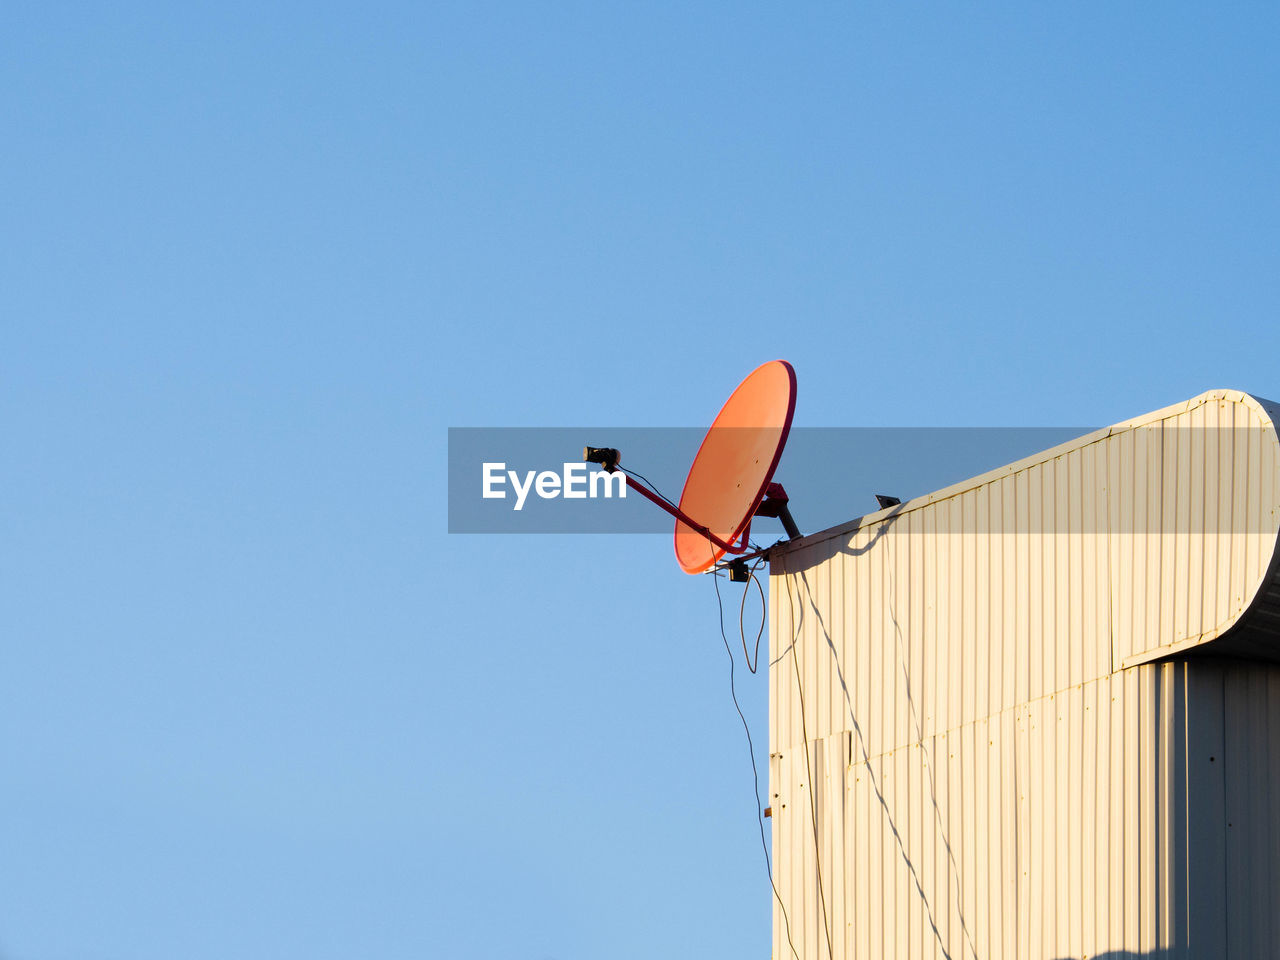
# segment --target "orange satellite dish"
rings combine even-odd
[[[741,540],[744,549],[751,521],[765,496],[787,440],[795,408],[796,380],[792,366],[782,359],[763,364],[746,377],[726,401],[709,430],[691,466],[679,503],[679,510],[719,540],[719,544],[678,517],[675,524],[674,545],[677,562],[684,571],[694,575],[710,568],[730,551],[724,546]]]
[[[742,555],[747,551],[751,522],[755,516],[779,517],[790,539],[801,536],[789,512],[786,490],[772,480],[788,436],[795,408],[796,378],[792,366],[782,359],[762,364],[742,381],[722,407],[702,443],[690,469],[678,506],[624,472],[627,485],[676,518],[674,544],[677,563],[690,575],[710,570],[727,554]],[[608,473],[619,469],[620,453],[617,449],[586,447],[584,460],[601,464]],[[745,557],[730,565],[731,579],[746,579]]]

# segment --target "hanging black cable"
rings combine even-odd
[[[739,625],[745,659],[747,667],[752,674],[756,674],[759,661],[759,647],[763,633],[767,611],[766,603],[763,588],[756,576],[756,570],[765,561],[762,556],[750,567],[748,585],[744,587],[739,617]],[[755,642],[754,655],[748,652],[744,625],[745,607],[746,597],[751,583],[755,584],[760,595],[761,617],[760,625]]]

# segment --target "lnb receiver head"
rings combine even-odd
[[[584,462],[601,464],[606,472],[611,473],[616,470],[620,459],[620,452],[614,448],[601,448],[585,446],[583,456]]]

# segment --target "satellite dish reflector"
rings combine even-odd
[[[762,364],[742,381],[725,403],[705,437],[691,467],[679,503],[679,512],[704,529],[697,529],[678,516],[675,523],[674,546],[677,562],[686,573],[695,574],[708,570],[728,552],[744,552],[751,522],[768,491],[788,436],[795,408],[796,380],[792,366],[782,359]],[[741,540],[738,549],[726,549]]]
[[[757,368],[735,389],[712,424],[692,464],[678,506],[620,467],[621,453],[615,448],[584,447],[584,461],[599,464],[607,472],[623,471],[626,485],[675,518],[674,548],[679,565],[687,574],[702,573],[714,567],[727,552],[739,556],[729,567],[733,580],[747,580],[746,559],[767,556],[768,548],[745,558],[753,516],[778,517],[791,540],[801,535],[791,515],[785,490],[772,480],[788,436],[795,407],[796,377],[788,362],[775,359]]]

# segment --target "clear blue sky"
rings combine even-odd
[[[1225,385],[1280,398],[1280,73],[1274,5],[640,4],[15,4],[0,13],[0,499],[0,956],[8,960],[267,958],[767,958],[770,914],[744,743],[730,703],[710,581],[677,572],[666,537],[448,536],[444,457],[448,426],[704,425],[738,379],[762,360],[786,356],[799,372],[801,426],[1104,424]],[[743,685],[764,760],[764,680]],[[946,465],[920,464],[922,490]]]

